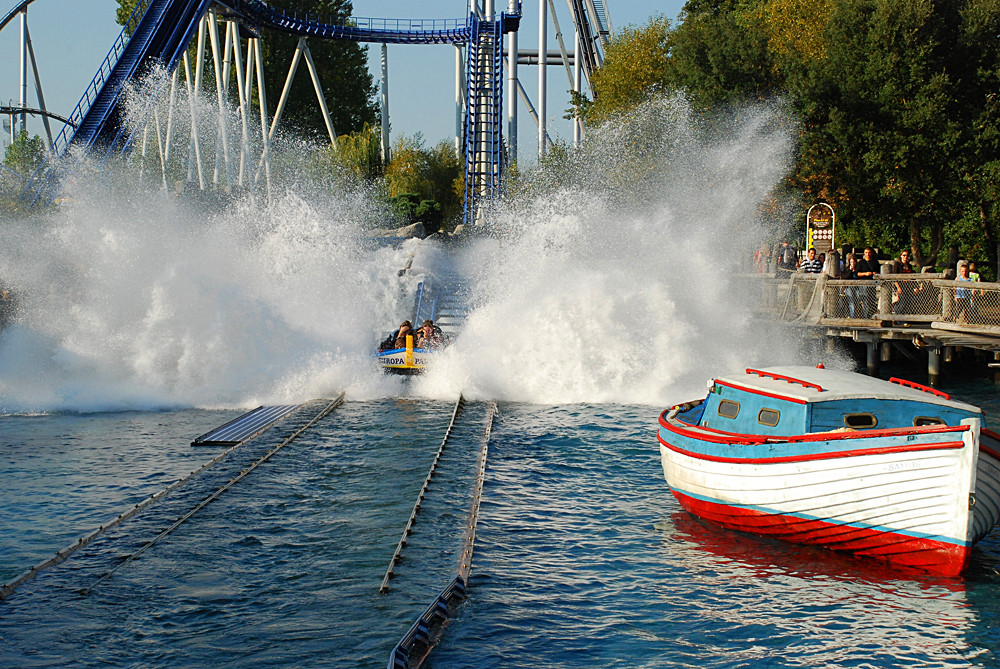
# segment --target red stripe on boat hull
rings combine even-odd
[[[795,543],[820,545],[834,550],[886,560],[892,563],[925,570],[948,576],[957,576],[967,567],[971,551],[970,547],[924,538],[912,537],[891,532],[862,528],[820,520],[805,519],[794,516],[767,513],[758,510],[732,506],[694,498],[676,490],[671,489],[681,506],[695,516],[729,529],[775,538]]]

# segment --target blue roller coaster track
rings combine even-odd
[[[520,12],[487,18],[394,20],[351,17],[341,22],[313,14],[287,13],[273,8],[260,0],[140,0],[60,134],[53,141],[49,158],[60,158],[70,147],[79,147],[92,154],[107,155],[129,153],[136,128],[123,124],[123,93],[127,83],[158,63],[170,72],[178,64],[204,15],[213,7],[253,28],[268,28],[305,37],[381,43],[414,44],[467,44],[466,101],[464,136],[466,191],[465,221],[472,222],[484,203],[498,194],[502,164],[500,111],[502,98],[502,34],[518,30]],[[22,192],[22,202],[30,207],[56,190],[55,175],[47,160]],[[33,0],[26,0],[7,16],[6,21]]]

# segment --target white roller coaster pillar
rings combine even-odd
[[[540,160],[546,156],[546,119],[547,51],[547,0],[539,0],[538,70],[539,74],[538,95],[538,154]]]
[[[508,141],[510,164],[516,163],[517,157],[517,95],[518,79],[517,64],[518,40],[516,30],[508,33],[508,76],[507,99]],[[508,11],[513,14],[518,11],[518,0],[510,0]]]
[[[578,26],[574,32],[574,44],[573,81],[573,89],[579,97],[581,90],[581,85],[582,81],[581,77],[582,69],[581,65],[582,57],[580,34]],[[573,136],[574,148],[579,148],[582,136],[582,119],[574,114],[573,125]]]
[[[20,31],[21,37],[20,60],[20,92],[19,105],[23,110],[27,105],[27,51],[28,47],[27,32],[27,7],[20,14]],[[20,116],[20,132],[26,132],[26,126],[27,114],[23,112]],[[13,121],[11,122],[13,140]]]
[[[389,165],[390,157],[389,108],[388,67],[387,44],[382,42],[381,49],[381,121],[380,143],[381,155],[383,166]]]

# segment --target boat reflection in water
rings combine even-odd
[[[775,540],[757,538],[708,524],[680,510],[655,526],[662,533],[666,563],[685,565],[686,577],[712,591],[712,596],[691,597],[691,592],[665,587],[657,594],[667,610],[693,616],[688,626],[672,625],[673,631],[688,630],[676,643],[691,648],[693,664],[707,644],[731,648],[742,644],[741,655],[749,662],[764,662],[768,666],[836,667],[849,666],[988,666],[970,660],[980,656],[991,657],[987,644],[979,645],[977,637],[991,632],[970,600],[966,579],[937,576],[920,570],[899,568],[880,561],[864,560],[810,546],[798,546]],[[995,585],[985,589],[995,593]]]

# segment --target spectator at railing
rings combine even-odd
[[[753,259],[754,271],[757,273],[767,273],[770,269],[771,253],[770,248],[767,242],[762,242],[759,249],[754,252]]]
[[[955,289],[955,306],[953,315],[956,322],[975,322],[977,315],[977,310],[975,302],[975,291],[970,288],[962,287]],[[965,260],[960,260],[957,265],[958,275],[955,280],[961,282],[973,282],[969,269],[969,262]]]
[[[915,270],[910,260],[910,251],[908,250],[901,251],[899,259],[894,261],[893,266],[892,273],[897,274],[904,274],[915,273]]]
[[[903,313],[906,307],[905,300],[903,300],[904,292],[904,284],[896,280],[893,284],[893,293],[891,297],[891,306],[893,313]],[[903,250],[900,254],[900,258],[893,262],[892,271],[893,274],[909,274],[916,273],[913,266],[909,259],[910,255],[910,250]],[[907,282],[909,286],[906,292],[914,295],[923,289],[923,284],[919,283]]]
[[[783,270],[789,272],[795,271],[797,266],[798,257],[797,250],[786,240],[780,244],[777,253],[777,265],[779,270]]]
[[[971,280],[977,282],[981,280],[980,275],[977,270],[976,263],[970,260],[969,263],[969,276]]]
[[[823,268],[823,264],[816,256],[816,252],[815,248],[810,248],[807,253],[807,259],[802,261],[798,267],[799,271],[807,273],[818,274],[822,272]]]
[[[875,258],[873,249],[867,246],[864,250],[863,258],[857,261],[856,270],[857,278],[871,280],[878,276],[880,272],[880,262]]]
[[[864,287],[847,286],[845,292],[847,297],[849,314],[850,318],[859,318],[864,317],[865,310],[864,305]],[[857,280],[857,259],[855,254],[852,253],[847,256],[847,264],[842,273],[841,278],[847,280]]]

